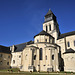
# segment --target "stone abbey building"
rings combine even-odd
[[[10,47],[0,46],[0,69],[10,68],[10,67],[15,68],[17,68],[15,67],[20,68],[21,71],[62,71],[75,72],[75,31],[70,32],[62,34],[60,32],[56,17],[50,9],[47,14],[45,16],[45,20],[43,24],[43,30],[41,32],[34,36],[34,41],[30,41],[25,43],[20,44],[11,46]]]

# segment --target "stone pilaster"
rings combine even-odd
[[[59,67],[58,69],[59,65],[58,56],[58,49],[55,49],[55,61],[56,71],[59,71]]]
[[[32,66],[32,60],[33,62],[32,57],[32,49],[31,47],[29,51],[30,59],[27,59],[31,62],[29,62],[29,66]]]
[[[40,65],[39,56],[39,49],[37,49],[36,61],[37,61],[37,66],[36,70],[39,71],[40,70],[40,66],[38,65]]]
[[[52,68],[52,49],[50,49],[50,65]]]

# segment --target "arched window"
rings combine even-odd
[[[45,42],[47,42],[47,39],[45,39]]]
[[[39,55],[39,60],[42,60],[42,48],[40,48]]]
[[[2,65],[2,61],[0,61],[0,65]]]
[[[52,60],[54,60],[54,55],[52,55]]]
[[[51,25],[49,25],[49,29],[51,32]]]
[[[36,60],[36,55],[34,55],[34,60]]]
[[[47,25],[46,28],[46,33],[48,29],[47,30]]]
[[[68,47],[70,47],[70,42],[67,43]]]
[[[15,64],[15,60],[13,60],[13,64]]]
[[[9,65],[9,62],[7,62],[7,65]]]

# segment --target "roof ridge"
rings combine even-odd
[[[9,48],[6,46],[0,45],[0,46],[5,47]]]
[[[14,46],[18,45],[25,44],[32,41],[33,42],[32,40],[29,41],[24,43],[18,44],[17,44]]]
[[[17,44],[14,46],[23,44],[27,43],[26,41],[25,43]]]
[[[70,31],[72,32],[68,32],[61,34],[59,35],[61,35],[69,33],[75,32],[75,31]]]
[[[61,34],[60,35],[58,38],[59,39],[72,35],[75,35],[75,31],[71,31],[73,32],[69,32]]]

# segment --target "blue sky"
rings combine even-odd
[[[9,46],[10,46],[14,44],[18,44],[23,43],[34,39],[32,38],[41,31],[42,31],[43,25],[42,25],[44,21],[44,17],[48,11],[50,7],[50,9],[54,12],[53,13],[56,15],[59,26],[61,33],[65,33],[73,31],[75,31],[75,0],[0,0],[0,45]]]

